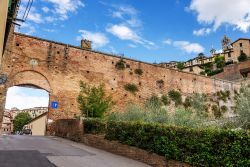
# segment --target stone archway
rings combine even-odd
[[[35,71],[31,71],[27,70],[28,71],[22,71],[17,73],[13,76],[10,77],[8,82],[7,84],[7,88],[11,87],[12,86],[26,86],[28,87],[33,86],[38,88],[43,89],[50,93],[52,92],[50,84],[48,80],[45,76],[40,73]]]
[[[2,115],[4,114],[6,99],[7,92],[8,88],[15,86],[27,87],[31,88],[42,89],[48,92],[49,98],[49,104],[50,102],[50,98],[52,91],[52,89],[50,83],[46,77],[42,74],[40,72],[28,70],[24,70],[26,71],[20,71],[8,76],[8,81],[3,85],[1,85],[1,89],[0,91],[1,95],[0,118],[0,122],[2,122]],[[50,112],[50,108],[48,108],[48,115]],[[1,129],[1,124],[0,127]]]

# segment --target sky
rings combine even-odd
[[[146,62],[155,63],[174,61],[186,61],[197,56],[201,52],[208,56],[210,55],[210,50],[213,48],[220,52],[221,50],[221,40],[225,34],[230,37],[232,41],[242,37],[246,38],[250,38],[249,30],[250,26],[250,0],[156,0],[152,1],[146,0],[51,0],[34,0],[29,13],[26,18],[25,9],[30,0],[22,0],[21,6],[18,14],[18,18],[26,20],[20,27],[16,27],[16,31],[30,35],[74,45],[79,46],[81,39],[87,39],[92,41],[93,49],[104,52],[111,53]],[[19,92],[28,94],[32,91],[20,91]]]
[[[6,109],[10,109],[15,107],[19,109],[24,109],[36,107],[48,107],[49,99],[49,94],[45,90],[29,88],[21,87],[14,86],[14,87],[9,88],[7,94],[5,107]]]

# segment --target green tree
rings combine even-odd
[[[225,57],[223,56],[216,56],[214,62],[215,63],[217,68],[223,68],[225,65]]]
[[[184,63],[183,62],[179,62],[177,65],[177,67],[179,70],[183,70],[184,68]]]
[[[13,125],[14,123],[14,131],[17,132],[15,131],[20,131],[22,130],[24,125],[25,125],[30,121],[31,121],[32,118],[31,117],[29,114],[29,113],[22,112],[22,113],[17,114],[17,115],[14,120]]]
[[[85,83],[81,81],[80,82],[80,92],[78,97],[77,100],[79,104],[80,109],[82,112],[82,114],[87,116],[88,117],[103,117],[104,113],[113,105],[112,98],[111,96],[106,96],[103,84],[98,86],[99,87],[91,86],[90,86]]]
[[[241,52],[241,54],[238,58],[238,60],[239,62],[243,62],[247,60],[247,55],[243,52]]]

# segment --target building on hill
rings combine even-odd
[[[240,53],[245,53],[249,59],[250,57],[250,39],[244,38],[240,38],[238,39],[232,43],[231,44],[232,47],[230,48],[225,48],[225,50],[223,50],[222,55],[226,56],[225,57],[225,61],[228,62],[230,61],[235,62],[239,62],[238,59],[238,57],[242,54]]]
[[[9,111],[5,111],[4,113],[2,125],[1,130],[1,134],[11,134],[13,130],[13,126],[11,113]]]
[[[224,56],[225,60],[225,63],[228,64],[239,63],[238,58],[243,52],[250,60],[250,39],[246,38],[240,38],[233,42],[226,36],[222,39],[222,51],[221,53],[217,53],[215,49],[211,49],[211,56],[206,56],[202,54],[196,57],[185,62],[183,62],[184,66],[183,72],[184,71],[199,74],[202,72],[202,65],[214,62],[216,57],[220,56]],[[179,62],[173,61],[172,61],[168,63],[160,63],[159,66],[164,67],[176,69]]]
[[[32,119],[37,117],[44,113],[48,112],[48,107],[33,107],[35,108],[24,109],[19,112],[25,112],[30,114],[28,115],[30,115]]]
[[[33,119],[26,125],[25,124],[24,129],[31,129],[32,133],[32,135],[39,136],[44,136],[46,132],[47,116],[47,112],[44,113]]]

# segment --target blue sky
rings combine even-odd
[[[123,54],[127,57],[148,62],[165,62],[175,60],[180,61],[184,61],[197,56],[198,53],[203,52],[208,56],[212,46],[219,51],[221,49],[220,42],[223,36],[227,34],[233,41],[240,37],[249,37],[250,15],[250,0],[244,0],[230,1],[226,0],[155,0],[153,1],[141,0],[47,0],[34,0],[33,5],[26,21],[17,31],[44,38],[75,45],[79,45],[80,38],[86,38],[93,41],[94,49],[119,54]],[[22,18],[24,10],[28,0],[23,0],[18,17]]]
[[[233,41],[241,37],[249,38],[250,16],[250,0],[153,0],[87,0],[35,0],[26,21],[15,31],[35,36],[78,46],[80,45],[80,39],[84,38],[92,41],[94,49],[105,52],[119,54],[131,58],[152,63],[157,62],[180,61],[184,61],[194,57],[199,53],[202,52],[208,55],[212,45],[218,52],[221,50],[220,41],[226,33]],[[7,106],[12,106],[20,104],[19,108],[24,108],[36,106],[47,106],[48,93],[29,89],[15,88],[10,89],[8,93]],[[23,0],[19,12],[18,17],[23,18],[24,13],[28,0]]]

